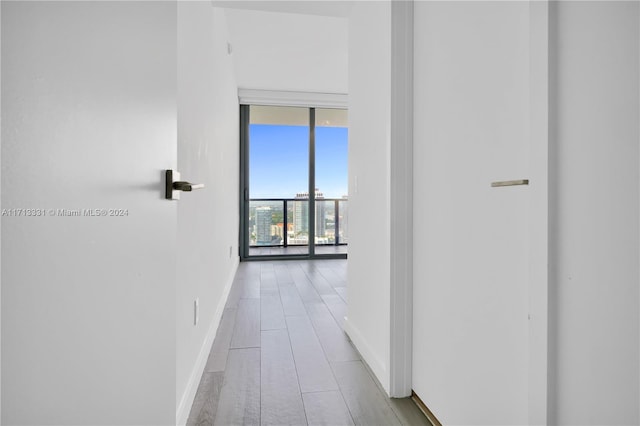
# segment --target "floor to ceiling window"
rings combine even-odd
[[[348,238],[347,206],[348,202],[347,151],[348,142],[347,111],[343,109],[323,109],[296,107],[242,105],[241,110],[242,127],[241,132],[241,254],[244,259],[279,257],[346,257]]]

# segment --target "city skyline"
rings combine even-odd
[[[306,199],[299,199],[290,201],[285,214],[281,206],[276,205],[280,202],[268,201],[253,201],[249,212],[250,246],[303,245],[308,245],[309,229],[309,207]],[[338,206],[332,201],[319,201],[316,205],[315,244],[333,244],[338,242],[347,243],[347,224],[346,207],[347,199],[339,203],[344,205],[339,208],[340,214],[338,214]]]

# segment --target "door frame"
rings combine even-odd
[[[390,179],[390,343],[389,393],[391,397],[410,397],[412,392],[413,312],[413,110],[413,72],[414,38],[413,1],[393,1],[391,5],[391,56]]]
[[[529,301],[528,382],[529,398],[528,402],[529,424],[547,424],[549,420],[549,326],[549,249],[550,197],[554,196],[550,181],[554,181],[554,176],[550,176],[549,158],[551,112],[550,98],[554,93],[553,80],[554,76],[550,73],[550,67],[556,59],[555,53],[550,45],[550,39],[555,6],[547,0],[529,2],[530,61],[530,78],[529,82],[530,104],[529,172],[531,181],[529,187],[529,276],[528,289]]]

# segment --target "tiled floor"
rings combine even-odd
[[[249,262],[241,263],[189,417],[188,425],[360,425],[383,426],[408,424],[428,426],[428,422],[411,400],[387,398],[342,330],[347,304],[347,260],[317,260],[311,261]]]
[[[279,255],[304,255],[308,254],[308,246],[289,246],[287,247],[251,247],[249,250],[249,255],[252,256]],[[344,254],[348,253],[348,245],[327,245],[325,246],[315,246],[315,254]]]

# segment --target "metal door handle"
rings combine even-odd
[[[204,188],[204,184],[193,184],[189,182],[183,181],[176,181],[178,182],[173,182],[173,190],[188,191],[186,192]]]
[[[500,181],[493,182],[491,183],[491,187],[500,187],[511,186],[524,185],[528,185],[530,180],[526,179],[522,179],[520,180]]]
[[[171,200],[180,200],[180,191],[191,192],[191,191],[204,188],[205,184],[196,184],[185,181],[180,181],[180,173],[176,171],[168,169],[170,170],[165,170],[165,198]]]

